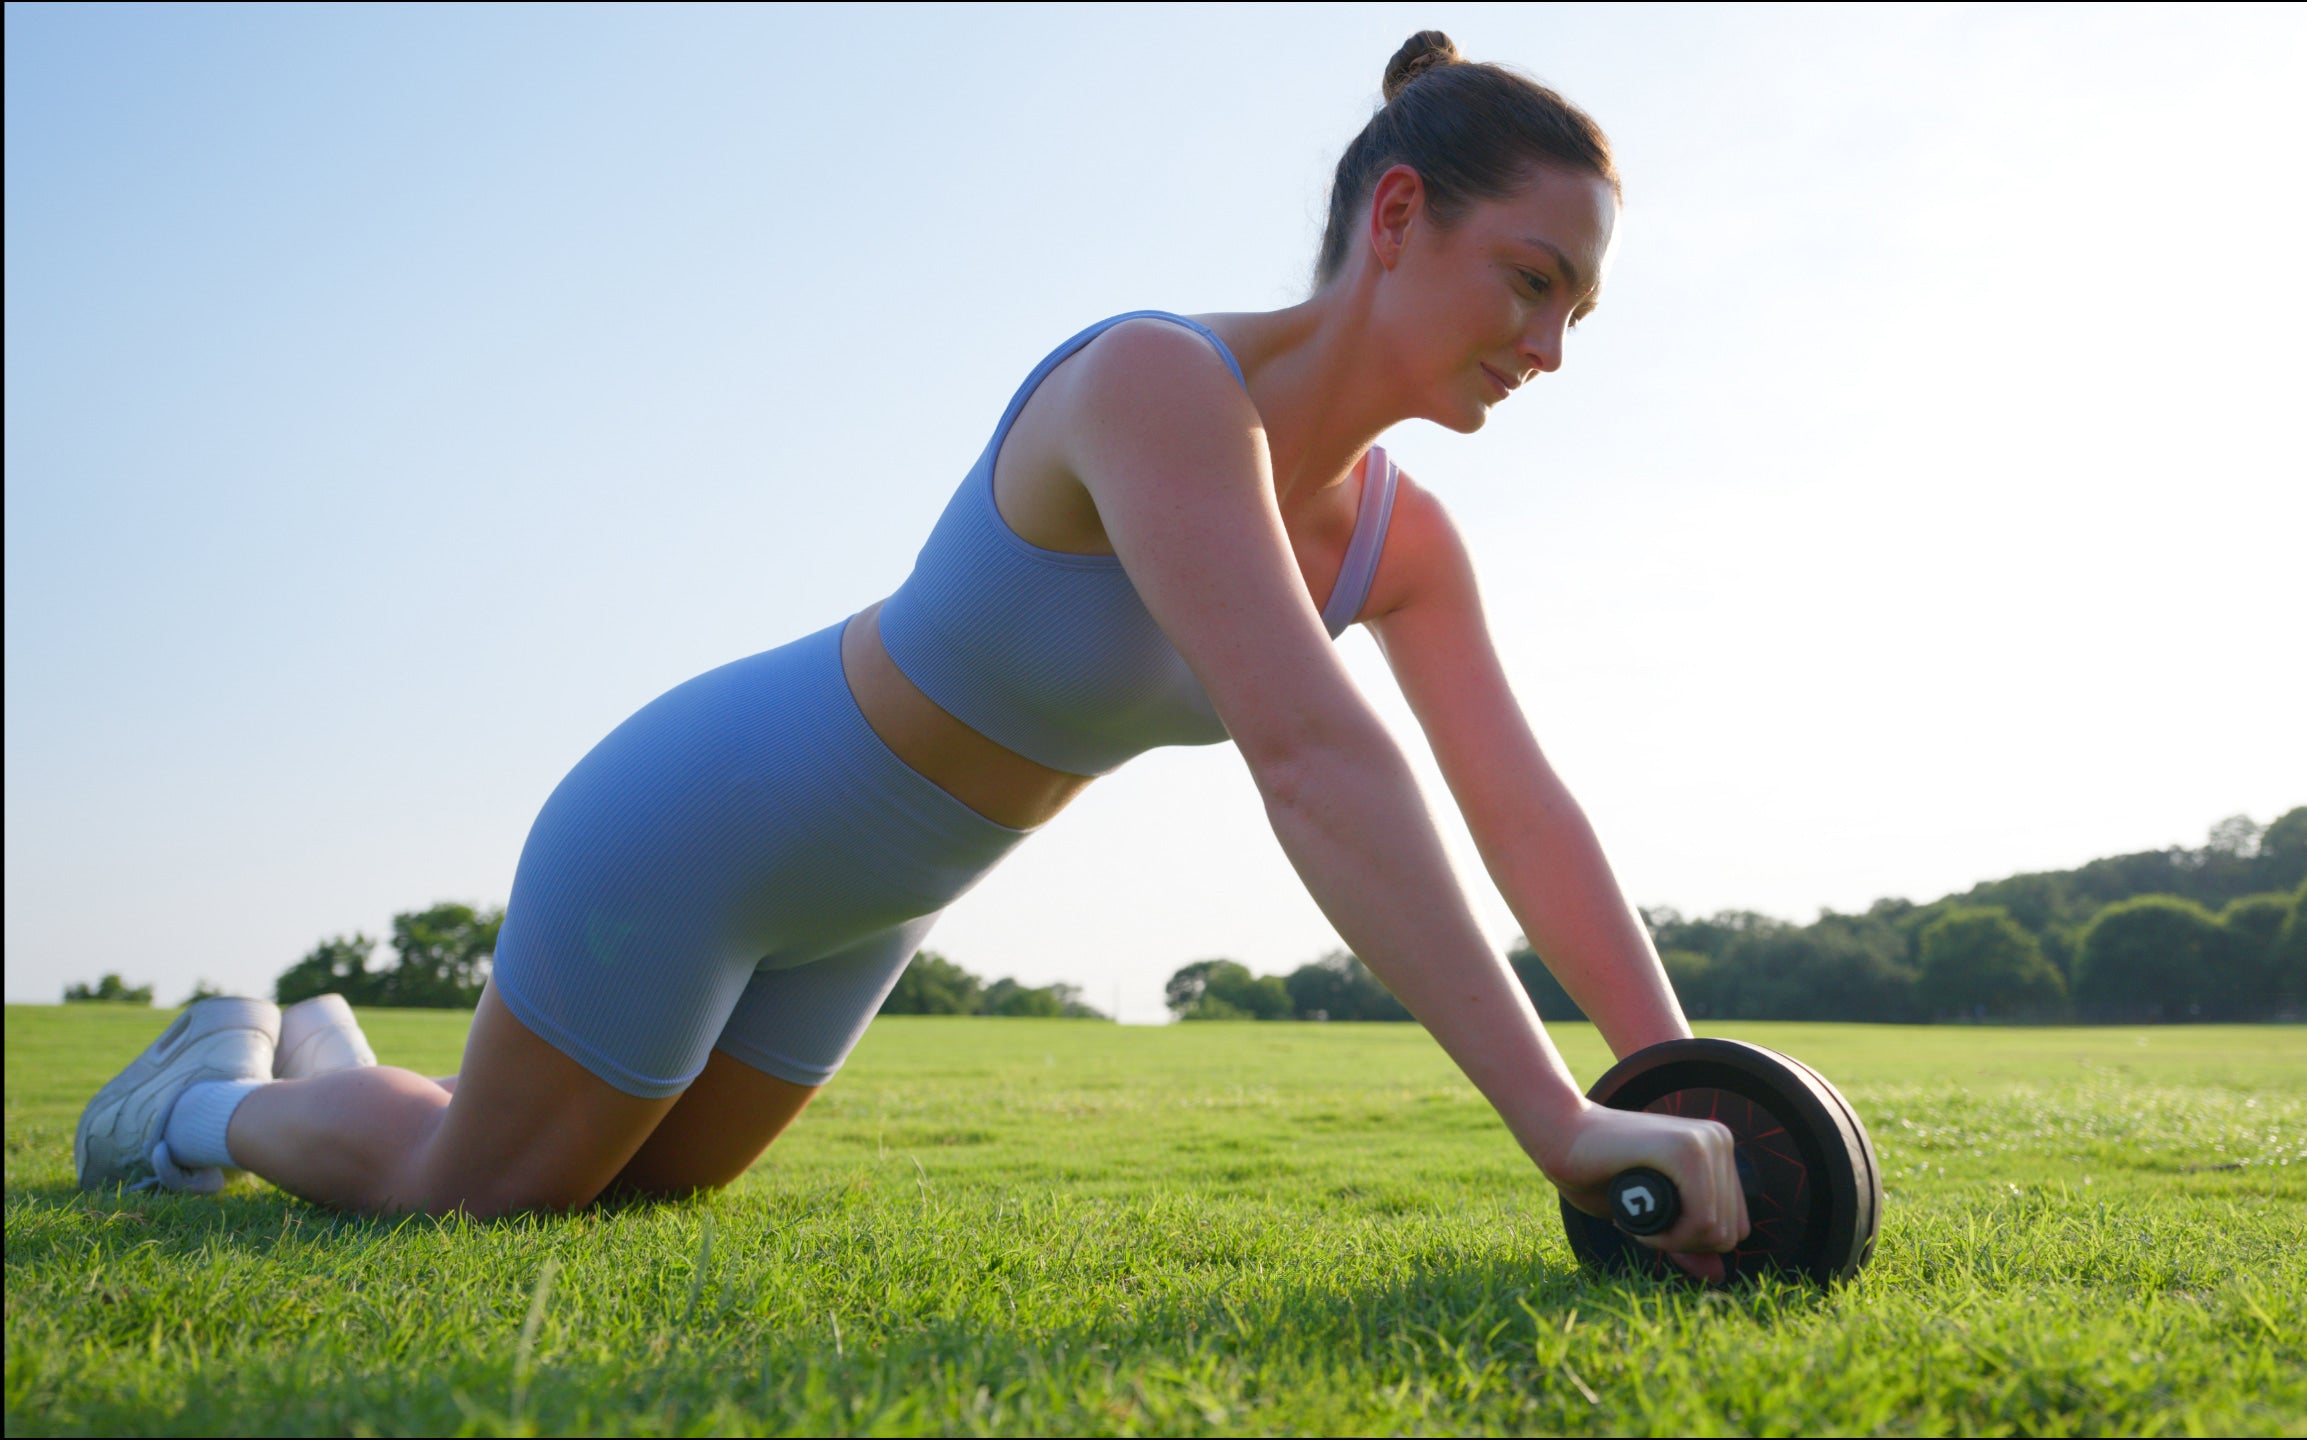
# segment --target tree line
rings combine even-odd
[[[503,920],[503,910],[443,901],[424,910],[395,914],[391,927],[391,944],[395,959],[392,965],[371,969],[377,941],[364,934],[338,935],[321,941],[277,979],[275,999],[284,1005],[327,993],[341,993],[352,1005],[415,1008],[473,1008],[481,997]]]
[[[2201,848],[2179,847],[2102,859],[2071,870],[2017,875],[1925,904],[1886,898],[1856,915],[1828,912],[1807,926],[1739,910],[1693,920],[1663,906],[1641,912],[1681,1003],[1691,1018],[1918,1022],[1978,1020],[2124,1022],[2264,1021],[2307,1018],[2307,807],[2298,807],[2264,828],[2244,816],[2221,821]],[[1197,960],[1172,975],[1165,999],[1180,1020],[1407,1020],[1407,1013],[1356,958],[1340,951],[1283,976],[1258,976],[1234,960]],[[1517,941],[1506,957],[1544,1019],[1586,1018],[1525,942]]]
[[[917,954],[881,1006],[878,1014],[931,1015],[970,1015],[1008,1017],[1106,1019],[1111,1018],[1083,1002],[1081,987],[1063,983],[1032,988],[1010,977],[987,982],[940,954],[925,950]]]
[[[2159,1022],[2307,1020],[2307,805],[2262,826],[2240,815],[2214,825],[2205,844],[2109,857],[2069,870],[2014,875],[1924,904],[1884,898],[1857,915],[1827,912],[1806,926],[1743,910],[1690,919],[1665,906],[1641,912],[1684,1009],[1694,1020],[1787,1019],[1906,1022],[1973,1020]],[[470,1008],[479,1001],[502,924],[503,910],[447,902],[392,917],[392,964],[375,965],[378,941],[362,933],[324,938],[278,978],[275,997],[284,1004],[334,991],[363,1007]],[[1177,1019],[1408,1021],[1410,1015],[1357,958],[1340,950],[1281,976],[1259,976],[1232,959],[1197,960],[1172,974],[1164,998]],[[901,977],[880,1013],[1108,1018],[1082,1001],[1080,987],[982,979],[937,953],[923,951]],[[1585,1018],[1528,945],[1518,940],[1506,956],[1544,1019]],[[152,1004],[152,986],[128,986],[117,973],[66,988],[65,1001]],[[203,982],[191,998],[216,993]]]
[[[321,940],[275,980],[275,1000],[284,1005],[327,993],[340,993],[353,1005],[418,1008],[474,1008],[485,985],[503,918],[502,908],[484,908],[444,901],[423,910],[395,914],[391,924],[392,964],[373,965],[379,941],[363,933],[339,934]],[[95,986],[74,983],[63,992],[65,1003],[104,1002],[152,1005],[153,986],[128,986],[116,972],[103,976]],[[198,983],[186,1003],[221,994],[204,980]]]
[[[503,910],[446,903],[394,916],[391,935],[394,964],[370,969],[377,942],[362,934],[324,939],[279,978],[275,997],[282,1005],[334,990],[356,1005],[420,1008],[473,1008],[485,983],[503,919]],[[1009,977],[988,982],[932,951],[916,955],[879,1013],[1077,1018],[1107,1018],[1081,1001],[1081,988],[1065,984],[1031,988]]]

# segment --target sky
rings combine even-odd
[[[1797,917],[2200,838],[2214,820],[2307,804],[2307,460],[2302,460],[2307,11],[2296,7],[1800,9],[1438,5],[888,8],[8,6],[5,25],[5,997],[38,1002],[109,970],[176,1000],[198,981],[258,993],[317,940],[445,899],[502,903],[530,820],[560,775],[626,714],[690,675],[820,628],[892,591],[1021,377],[1056,342],[1106,313],[1276,308],[1305,296],[1330,173],[1403,36],[1428,26],[1559,87],[1612,133],[1628,196],[1604,301],[1556,374],[1524,389],[1471,438],[1412,422],[1386,442],[1467,533],[1506,667],[1545,747],[1587,808],[1635,902]],[[1219,955],[1282,973],[1338,944],[1279,851],[1239,756],[1225,747],[1153,752],[1099,783],[946,915],[930,945],[980,974],[1082,985],[1090,1002],[1150,1022],[1177,965]],[[1504,944],[1516,935],[1367,636],[1352,634],[1347,661],[1416,764],[1482,924]]]

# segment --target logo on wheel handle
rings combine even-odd
[[[1640,1218],[1657,1210],[1657,1203],[1649,1188],[1637,1184],[1621,1192],[1621,1204],[1631,1218]]]

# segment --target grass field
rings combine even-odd
[[[1749,1024],[1727,1031],[1807,1058],[1850,1094],[1877,1138],[1891,1196],[1876,1261],[1857,1283],[1830,1295],[1776,1287],[1731,1294],[1587,1278],[1574,1270],[1549,1191],[1432,1043],[1411,1026],[1207,1025],[1154,1030],[1067,1021],[894,1019],[878,1022],[844,1076],[741,1185],[708,1200],[486,1224],[346,1220],[245,1181],[218,1199],[78,1194],[70,1186],[70,1135],[81,1103],[160,1028],[159,1011],[9,1007],[6,1016],[6,1426],[8,1433],[996,1432],[2307,1433],[2307,1028],[2043,1030]],[[386,1062],[453,1069],[464,1016],[387,1011],[364,1017]],[[1605,1056],[1587,1027],[1556,1027],[1580,1075],[1597,1076]]]

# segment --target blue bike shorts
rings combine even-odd
[[[643,1098],[677,1094],[701,1072],[711,1048],[796,1085],[821,1086],[838,1070],[944,908],[976,883],[1028,833],[985,819],[900,760],[868,726],[844,678],[839,623],[792,643],[718,668],[674,688],[622,723],[581,760],[549,797],[525,842],[495,955],[493,985],[521,1023],[617,1089]]]

